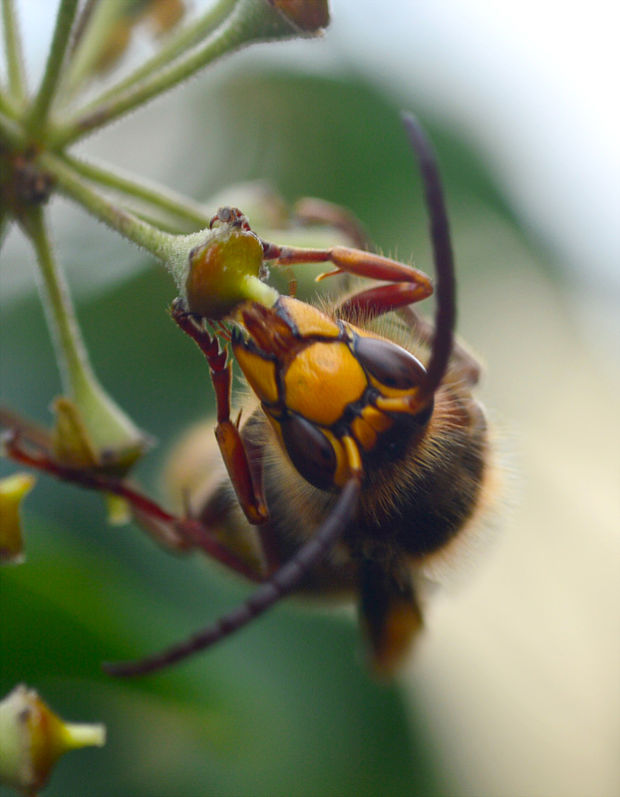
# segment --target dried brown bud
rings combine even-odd
[[[327,0],[268,0],[272,6],[282,13],[289,21],[302,31],[309,33],[318,32],[329,24],[329,6]]]

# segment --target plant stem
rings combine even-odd
[[[198,245],[204,244],[210,234],[210,230],[201,230],[188,235],[176,235],[165,232],[142,220],[132,213],[111,202],[108,198],[91,186],[61,158],[50,153],[42,153],[38,159],[39,164],[54,178],[60,191],[74,200],[93,215],[126,238],[149,252],[162,262],[174,279],[179,290],[183,292],[189,264],[189,252]]]
[[[16,123],[1,112],[0,113],[0,141],[18,147],[24,145],[24,137],[20,128]]]
[[[18,118],[18,111],[14,103],[11,98],[8,94],[4,88],[0,90],[0,112],[14,119]]]
[[[50,153],[42,153],[39,158],[40,164],[54,177],[61,192],[71,197],[84,207],[92,214],[125,237],[148,251],[161,261],[166,262],[175,248],[175,236],[165,233],[138,219],[135,215],[120,208],[90,186],[61,158]]]
[[[72,399],[80,412],[95,448],[99,450],[116,451],[132,451],[137,454],[144,445],[144,437],[125,414],[119,409],[104,391],[93,372],[83,340],[64,274],[54,255],[41,207],[32,207],[20,219],[20,224],[33,246],[38,260],[42,298],[54,344],[64,392]]]
[[[13,0],[2,0],[2,12],[7,70],[10,92],[13,99],[21,104],[25,97],[25,82],[22,50],[14,4]]]
[[[5,208],[0,205],[0,251],[1,251],[5,238],[9,225],[9,218]]]
[[[51,46],[43,78],[28,118],[28,128],[31,132],[35,133],[45,120],[60,78],[61,71],[79,0],[61,0],[57,14],[55,28]]]
[[[60,148],[113,121],[171,88],[222,56],[259,41],[289,38],[298,33],[266,0],[239,0],[233,11],[223,24],[204,45],[194,50],[166,69],[160,71],[122,93],[109,102],[101,103],[97,100],[82,111],[78,117],[54,132],[50,139],[53,147]]]
[[[81,160],[68,155],[62,155],[61,159],[77,173],[88,179],[113,189],[126,196],[142,200],[157,208],[161,209],[186,221],[199,230],[209,225],[210,218],[199,203],[193,202],[182,195],[170,189],[155,185],[108,165],[102,166]]]
[[[199,18],[183,28],[177,33],[171,36],[151,58],[123,79],[99,96],[93,106],[99,106],[110,102],[115,98],[140,81],[147,78],[163,67],[181,56],[185,52],[214,30],[230,12],[238,0],[221,0],[216,5],[209,9]]]
[[[82,13],[86,15],[86,19],[79,19],[77,25],[77,36],[74,49],[72,50],[66,72],[62,79],[62,85],[59,92],[64,98],[72,96],[85,80],[89,78],[96,70],[98,61],[115,24],[127,8],[127,0],[87,0]]]
[[[64,274],[54,257],[41,208],[32,208],[23,221],[23,226],[35,250],[38,260],[44,293],[43,305],[47,308],[49,325],[51,329],[61,373],[63,388],[67,393],[73,394],[80,391],[80,385],[92,378],[93,374],[87,356]]]
[[[185,235],[167,233],[142,220],[132,213],[114,204],[92,187],[61,158],[50,153],[41,153],[37,163],[54,178],[60,191],[75,200],[96,217],[128,239],[147,250],[162,262],[174,279],[181,295],[185,296],[191,253],[199,246],[205,246],[218,235],[218,230],[204,229]],[[237,283],[233,274],[227,285],[238,297],[233,304],[248,298],[271,306],[277,293],[256,275],[242,274]],[[216,286],[216,298],[220,295]]]

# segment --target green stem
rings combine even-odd
[[[61,158],[50,153],[43,153],[39,158],[40,164],[54,177],[61,192],[69,196],[83,206],[92,214],[125,237],[148,251],[161,261],[167,262],[175,247],[175,236],[165,233],[146,223],[141,221],[133,214],[123,210],[90,186]]]
[[[4,88],[0,92],[0,112],[13,119],[18,118],[19,114],[17,107]]]
[[[60,91],[64,98],[71,97],[88,77],[92,76],[112,28],[122,14],[127,11],[127,0],[88,0],[82,13],[87,15],[86,21],[78,20],[78,31],[74,50],[71,54],[66,73],[62,80]]]
[[[153,209],[153,213],[146,209],[143,209],[132,204],[129,198],[122,202],[123,208],[135,214],[137,218],[165,232],[176,235],[182,235],[192,231],[190,229],[195,229],[195,225],[190,227],[184,222],[178,218],[174,219],[168,214],[158,212]]]
[[[289,38],[299,33],[286,19],[265,0],[239,0],[233,12],[206,43],[169,67],[149,77],[107,103],[94,102],[81,112],[80,116],[57,130],[51,135],[51,143],[56,148],[60,148],[113,121],[166,91],[224,55],[256,42]]]
[[[112,401],[103,390],[92,369],[80,330],[64,273],[55,258],[41,208],[33,207],[19,219],[22,228],[31,242],[36,253],[41,279],[42,302],[45,308],[61,375],[63,390],[74,402],[80,412],[95,448],[99,449],[137,453],[144,445],[144,438],[131,421]]]
[[[216,5],[206,11],[201,17],[171,36],[151,58],[115,85],[99,96],[93,106],[97,107],[110,102],[140,81],[147,78],[166,65],[178,58],[191,47],[195,45],[214,30],[231,11],[238,0],[221,0]]]
[[[0,251],[1,251],[9,226],[9,217],[6,209],[0,206]]]
[[[126,238],[149,252],[162,262],[173,277],[179,289],[182,290],[187,276],[189,252],[196,246],[205,242],[210,232],[202,230],[189,235],[175,235],[165,232],[142,220],[132,213],[114,204],[102,194],[92,187],[61,158],[50,153],[42,153],[37,161],[55,180],[60,191],[77,202],[98,219],[102,221]]]
[[[101,185],[115,190],[126,196],[143,200],[151,205],[174,215],[188,222],[196,228],[201,229],[209,225],[210,218],[199,203],[193,202],[182,195],[170,189],[155,185],[129,174],[125,174],[109,165],[101,166],[75,158],[69,155],[62,155],[61,159],[78,174]]]
[[[19,126],[11,119],[0,112],[0,141],[17,147],[23,146],[24,142],[24,136]]]
[[[13,99],[21,104],[25,96],[25,82],[22,50],[14,4],[13,0],[2,0],[2,13],[7,70],[10,91]]]
[[[80,391],[80,387],[94,376],[87,356],[64,274],[55,260],[44,221],[41,208],[32,208],[23,220],[23,226],[34,247],[39,265],[44,295],[44,304],[47,309],[62,378],[63,388],[66,392],[73,394]]]
[[[28,124],[29,130],[35,133],[45,120],[55,93],[59,80],[79,0],[62,0],[57,13],[55,29],[49,54],[43,78],[29,115]]]
[[[83,177],[75,172],[60,158],[49,153],[42,153],[38,159],[39,165],[55,178],[59,190],[76,201],[96,217],[136,244],[146,249],[161,261],[173,277],[181,296],[185,295],[186,283],[190,267],[191,253],[199,246],[203,247],[218,236],[218,230],[205,229],[186,235],[169,234],[140,219],[134,214],[115,205],[84,181]],[[233,268],[223,289],[224,302],[228,301],[226,294],[232,290],[236,300],[231,305],[248,298],[267,304],[272,304],[277,294],[256,275],[242,273],[239,280]],[[217,301],[219,288],[215,286]]]

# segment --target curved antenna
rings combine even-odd
[[[411,113],[402,113],[402,120],[411,145],[415,153],[422,178],[427,209],[437,282],[435,323],[435,327],[426,379],[416,397],[416,403],[423,407],[429,404],[446,371],[452,350],[456,315],[456,290],[454,264],[448,218],[436,154],[431,144],[417,119]]]
[[[249,599],[234,610],[190,637],[186,640],[152,656],[134,662],[104,663],[103,668],[108,674],[124,677],[142,675],[158,671],[216,643],[238,630],[266,611],[295,588],[304,576],[326,553],[335,543],[350,521],[357,505],[361,488],[361,473],[355,472],[343,488],[329,516],[310,539],[265,583],[257,589]]]

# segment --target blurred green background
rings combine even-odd
[[[109,529],[99,497],[42,477],[26,503],[27,563],[0,572],[0,694],[22,681],[37,689],[64,718],[106,722],[107,747],[71,755],[59,764],[46,795],[119,795],[174,797],[182,795],[614,795],[620,787],[617,754],[620,732],[618,683],[620,610],[618,513],[617,368],[589,348],[589,337],[575,324],[571,308],[577,290],[550,251],[521,229],[503,190],[451,125],[438,123],[414,105],[440,152],[459,266],[459,331],[481,354],[487,368],[482,394],[496,426],[503,484],[496,508],[498,532],[484,534],[483,554],[472,547],[449,571],[448,588],[430,609],[427,634],[398,684],[377,685],[365,672],[352,615],[285,604],[225,644],[164,675],[120,683],[100,673],[99,662],[143,654],[183,637],[243,598],[248,588],[199,557],[175,558],[161,551],[133,527]],[[159,178],[201,200],[239,180],[267,179],[290,201],[312,194],[345,205],[356,213],[379,249],[431,270],[420,184],[399,121],[399,101],[352,71],[335,77],[264,65],[258,52],[198,81],[89,143],[86,150]],[[206,365],[164,312],[174,294],[171,279],[135,250],[58,199],[50,211],[58,223],[59,254],[69,262],[85,336],[100,380],[135,420],[158,440],[158,448],[139,466],[138,477],[151,492],[161,494],[160,473],[168,447],[188,425],[210,413],[212,403]],[[14,291],[9,284],[17,271],[31,270],[29,251],[11,239],[2,254],[3,292],[0,373],[2,400],[46,424],[59,381],[41,307],[33,291]]]

